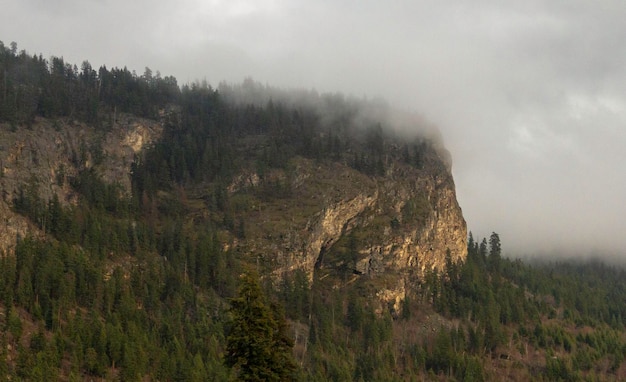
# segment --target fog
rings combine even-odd
[[[222,81],[237,83],[248,77],[274,86],[326,93],[340,92],[366,98],[383,98],[395,107],[419,114],[438,126],[454,161],[453,170],[460,204],[474,237],[488,236],[493,230],[500,234],[505,252],[513,255],[562,254],[599,254],[626,258],[626,172],[622,167],[626,157],[626,51],[626,3],[617,0],[506,1],[343,1],[259,0],[255,1],[185,0],[172,1],[70,0],[8,0],[3,3],[3,20],[0,24],[0,39],[7,45],[13,40],[29,52],[63,56],[67,62],[124,67],[143,73],[145,67],[176,77],[181,84],[199,79],[216,86]]]
[[[392,140],[413,140],[417,138],[426,139],[437,149],[441,149],[442,159],[447,162],[451,160],[443,142],[439,128],[418,113],[396,108],[389,104],[385,99],[379,98],[356,97],[350,94],[346,95],[340,92],[326,93],[320,93],[314,90],[283,88],[261,83],[249,77],[242,81],[232,84],[224,81],[220,82],[216,89],[222,98],[230,103],[248,105],[265,106],[269,103],[278,103],[298,109],[304,109],[312,112],[316,115],[324,130],[335,127],[340,122],[344,128],[359,130],[366,130],[380,124],[389,135]],[[195,85],[204,86],[200,83]]]

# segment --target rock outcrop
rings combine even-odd
[[[466,255],[466,225],[456,198],[448,153],[431,142],[422,145],[419,164],[403,161],[399,148],[389,147],[384,158],[384,173],[368,175],[352,167],[345,158],[337,160],[316,160],[294,156],[283,169],[270,170],[262,175],[250,170],[233,175],[231,184],[226,185],[226,190],[237,203],[236,218],[245,225],[245,234],[230,232],[231,245],[241,257],[255,261],[278,279],[287,273],[302,270],[311,281],[323,279],[335,280],[335,287],[365,280],[374,288],[370,291],[384,304],[391,304],[398,309],[408,287],[419,280],[427,270],[444,268],[447,260],[462,261]],[[0,231],[0,249],[10,252],[17,236],[37,231],[32,223],[12,211],[11,206],[19,192],[34,192],[43,200],[50,200],[55,194],[63,204],[73,204],[77,197],[68,181],[83,169],[93,169],[107,182],[120,184],[123,192],[130,192],[130,168],[135,156],[159,137],[163,131],[160,123],[122,115],[111,128],[98,130],[85,124],[39,120],[29,129],[21,128],[11,132],[6,125],[0,131],[1,190],[0,217],[5,222]]]
[[[420,169],[388,157],[388,168],[384,176],[370,177],[345,165],[334,162],[323,164],[310,160],[299,158],[292,162],[291,170],[277,172],[272,176],[290,184],[291,191],[288,197],[262,204],[245,215],[249,229],[245,240],[237,241],[238,249],[259,260],[277,276],[299,269],[305,272],[311,280],[339,273],[343,274],[343,283],[361,279],[368,279],[377,285],[375,293],[378,298],[399,308],[408,284],[418,281],[427,270],[444,269],[448,254],[452,262],[463,261],[466,255],[467,228],[457,201],[449,165],[434,148],[430,147]],[[234,189],[242,190],[240,184]]]
[[[0,189],[2,193],[0,200],[0,219],[4,221],[0,229],[0,253],[11,253],[17,236],[24,236],[28,233],[37,233],[36,227],[24,217],[13,212],[12,208],[14,200],[20,191],[35,193],[42,201],[49,201],[55,194],[62,204],[74,204],[77,196],[69,183],[70,179],[78,174],[81,170],[92,168],[108,183],[117,183],[125,193],[130,194],[130,169],[135,155],[158,138],[162,131],[162,125],[157,122],[121,114],[111,128],[98,129],[82,123],[67,121],[56,121],[38,118],[30,128],[22,127],[10,129],[8,125],[0,125]]]

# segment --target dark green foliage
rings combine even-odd
[[[487,259],[489,270],[496,275],[500,273],[501,269],[501,246],[500,239],[498,234],[494,232],[491,235],[489,241],[489,254]]]
[[[242,380],[380,381],[442,379],[477,381],[500,379],[498,365],[511,369],[528,368],[536,380],[593,380],[596,373],[616,381],[626,355],[626,297],[625,270],[596,261],[531,264],[503,257],[499,234],[477,241],[470,233],[467,261],[456,264],[448,253],[445,269],[428,271],[405,296],[400,314],[388,306],[379,306],[371,287],[377,276],[358,275],[359,247],[376,240],[357,229],[335,242],[311,281],[304,271],[289,272],[275,285],[264,272],[264,292],[255,276],[239,277],[244,264],[253,262],[236,245],[225,251],[225,244],[250,237],[256,227],[245,218],[254,203],[288,202],[296,194],[296,156],[348,165],[373,178],[383,175],[397,159],[424,172],[434,153],[428,140],[400,141],[374,118],[359,119],[359,102],[336,95],[305,94],[306,103],[290,102],[290,96],[247,80],[240,86],[221,85],[219,91],[198,82],[179,88],[174,77],[163,78],[149,69],[139,76],[125,68],[94,70],[86,60],[79,69],[56,57],[31,56],[0,44],[0,121],[12,128],[31,125],[36,117],[47,117],[59,130],[65,120],[80,120],[103,130],[110,128],[122,112],[159,120],[165,125],[162,139],[136,158],[132,166],[132,195],[126,197],[119,186],[107,184],[98,176],[97,165],[105,159],[98,140],[76,149],[71,160],[79,173],[71,178],[61,169],[55,183],[73,187],[79,203],[68,206],[56,197],[42,199],[36,178],[20,186],[12,207],[42,230],[43,236],[18,238],[14,256],[0,256],[0,378],[15,380],[157,380],[169,381]],[[401,215],[385,220],[397,233],[408,224],[424,224],[430,217],[429,197],[424,194],[408,200]],[[255,171],[259,181],[233,191],[234,176]],[[254,92],[277,95],[264,100],[244,101]],[[441,328],[420,321],[426,315],[441,318]],[[540,363],[524,363],[528,357],[539,354]],[[90,154],[96,168],[85,168]],[[271,272],[271,263],[256,266]],[[286,307],[283,313],[274,297]]]
[[[291,353],[293,342],[286,332],[287,326],[281,311],[276,305],[270,303],[262,292],[257,275],[251,272],[247,272],[241,278],[241,284],[237,297],[230,299],[232,320],[227,338],[227,346],[224,363],[233,369],[238,380],[245,381],[287,381],[295,379],[296,365]]]
[[[109,188],[89,174],[75,186],[81,190],[81,203],[71,208],[65,208],[54,198],[45,206],[34,193],[23,192],[17,210],[35,218],[37,223],[61,241],[50,240],[44,241],[28,237],[18,240],[14,257],[3,257],[0,262],[0,290],[3,306],[17,306],[61,341],[50,343],[40,332],[29,338],[29,352],[22,351],[13,374],[14,378],[38,380],[61,373],[61,364],[69,362],[73,369],[72,375],[106,376],[114,368],[124,380],[138,380],[148,375],[165,380],[199,380],[191,364],[199,364],[197,354],[212,355],[213,361],[203,363],[205,377],[226,380],[228,371],[218,360],[224,341],[222,323],[225,316],[214,290],[229,293],[232,274],[224,270],[233,264],[221,251],[214,233],[207,232],[196,242],[180,230],[180,225],[175,222],[158,234],[141,222],[133,221],[117,192],[111,190],[109,198],[94,197],[92,191],[98,187],[106,196]],[[11,333],[10,340],[14,346],[23,335],[21,320],[11,308],[2,333]],[[199,297],[194,286],[201,284],[204,292]],[[217,264],[226,259],[221,269]]]
[[[75,65],[64,62],[63,58],[56,57],[46,60],[40,55],[29,56],[25,51],[18,52],[5,46],[0,41],[0,121],[5,122],[31,124],[36,116],[51,118],[60,117],[78,119],[97,126],[105,123],[104,114],[110,113],[114,119],[118,112],[127,112],[146,117],[156,117],[159,110],[178,99],[180,91],[174,77],[161,78],[159,73],[154,77],[148,67],[142,77],[125,69],[114,68],[109,71],[105,66],[95,71],[87,60],[83,62],[80,69]]]
[[[307,321],[310,313],[310,284],[306,275],[303,270],[298,270],[291,274],[286,275],[283,279],[281,289],[280,287],[281,298],[284,303],[287,317],[291,318],[291,319],[303,322]]]
[[[414,349],[415,362],[438,374],[454,375],[456,379],[482,380],[486,377],[476,357],[487,355],[495,357],[509,351],[511,342],[527,343],[520,348],[522,356],[529,345],[546,353],[546,365],[541,374],[549,380],[580,380],[588,372],[602,362],[610,365],[609,370],[612,374],[622,365],[626,347],[626,339],[621,332],[624,326],[622,317],[623,299],[616,296],[624,296],[623,269],[602,264],[598,262],[524,265],[520,260],[512,260],[502,257],[499,236],[494,232],[488,242],[483,239],[479,245],[470,234],[468,242],[468,257],[464,264],[454,264],[448,259],[445,274],[440,275],[436,272],[428,273],[416,296],[432,301],[434,307],[445,316],[459,319],[466,324],[466,334],[446,333],[445,329],[441,329],[431,344],[425,342],[423,350]],[[572,333],[568,325],[586,326],[591,332],[584,335]],[[548,319],[561,324],[545,324]],[[518,332],[511,335],[511,328],[518,328]],[[462,357],[459,352],[471,355]]]

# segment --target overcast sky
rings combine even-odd
[[[419,112],[439,127],[454,160],[453,169],[459,200],[470,229],[479,237],[499,232],[506,253],[514,256],[557,251],[575,253],[601,252],[626,258],[626,21],[626,3],[622,0],[428,1],[174,0],[4,0],[0,39],[7,45],[13,40],[30,53],[61,56],[78,65],[87,58],[93,66],[125,66],[141,75],[146,67],[177,78],[180,84],[203,78],[216,87],[220,81],[239,82],[247,77],[276,86],[295,87],[386,99],[394,106]]]

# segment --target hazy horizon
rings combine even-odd
[[[0,39],[7,46],[13,41],[31,54],[56,55],[77,66],[86,59],[94,66],[125,67],[142,74],[146,67],[177,78],[180,84],[204,79],[216,88],[221,80],[237,84],[247,77],[278,87],[312,89],[370,98],[384,97],[392,106],[421,114],[439,128],[452,158],[458,199],[474,237],[488,237],[493,230],[500,234],[505,254],[517,256],[538,254],[601,254],[626,259],[626,204],[621,201],[626,193],[626,172],[620,168],[626,157],[626,47],[622,44],[626,36],[626,3],[612,0],[594,3],[579,0],[547,2],[535,0],[521,3],[481,0],[470,3],[459,1],[340,2],[183,0],[179,1],[63,0],[51,2],[41,0],[9,0],[3,6],[6,17],[0,27]]]

